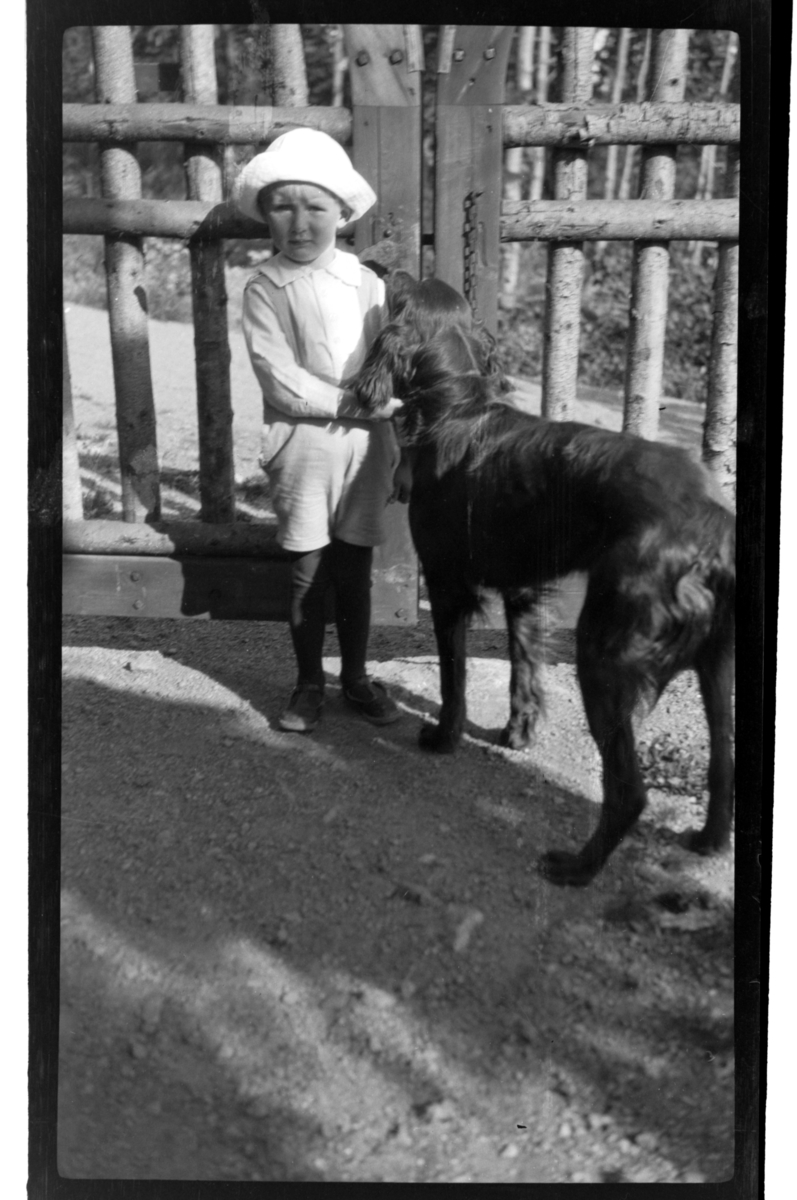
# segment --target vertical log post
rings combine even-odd
[[[695,195],[697,199],[710,199],[714,197],[715,175],[717,156],[717,145],[709,144],[702,147]],[[737,35],[731,30],[727,38],[721,78],[716,97],[721,102],[726,100],[732,79],[733,69],[737,53]],[[691,246],[693,263],[698,266],[701,261],[704,243],[696,240]]]
[[[141,238],[129,235],[105,237],[106,269],[120,462],[123,520],[131,522],[160,518],[160,498],[155,413],[150,362],[144,260]],[[97,99],[99,103],[136,103],[136,96],[130,31],[128,26],[93,27]],[[141,195],[141,176],[134,146],[117,144],[100,147],[102,192],[105,199],[139,199]]]
[[[223,523],[235,520],[234,473],[230,371],[231,356],[228,335],[223,241],[190,244],[197,396],[200,491],[200,516],[205,521]],[[181,55],[185,102],[193,104],[218,104],[214,45],[214,26],[210,25],[181,26]],[[185,166],[189,199],[219,203],[222,199],[222,171],[218,147],[193,143],[185,147]]]
[[[522,26],[518,34],[516,56],[515,87],[522,103],[528,103],[531,97],[533,53],[536,28],[532,26]],[[515,306],[520,270],[522,247],[519,242],[506,244],[501,247],[502,271],[502,280],[500,302],[503,308],[510,309]],[[504,157],[504,199],[511,202],[521,200],[525,167],[525,153],[523,147],[512,147],[506,150]]]
[[[718,263],[714,289],[713,324],[708,379],[707,403],[703,439],[703,459],[716,476],[724,491],[733,499],[735,495],[736,462],[737,358],[739,279],[739,243],[724,242],[719,244]],[[729,197],[739,197],[739,147],[728,147],[724,194]]]
[[[636,86],[636,102],[640,103],[645,99],[648,73],[649,73],[652,41],[652,30],[646,29],[642,57],[637,75]],[[617,195],[619,199],[626,200],[630,198],[634,163],[638,147],[629,144],[625,149],[623,168]]]
[[[499,236],[503,145],[502,140],[502,111],[506,71],[514,30],[513,26],[458,26],[441,39],[438,66],[438,83],[436,117],[435,275],[465,294],[475,312],[491,333],[496,333],[500,266]]]
[[[670,258],[669,242],[648,240],[636,243],[634,253],[623,427],[627,431],[652,440],[657,436],[662,384]],[[650,96],[651,101],[683,101],[685,87],[689,30],[666,29],[657,32],[653,57],[653,85]],[[671,146],[649,146],[643,150],[639,198],[657,201],[671,199],[675,190],[676,148]]]
[[[617,58],[611,94],[611,102],[613,106],[621,105],[626,78],[631,30],[627,27],[620,28],[617,50]],[[617,185],[618,146],[613,144],[608,147],[605,179],[604,186],[604,199],[614,199]]]
[[[553,242],[549,244],[543,343],[542,414],[550,419],[563,420],[570,417],[576,394],[580,324],[580,313],[584,260],[583,243],[565,244]],[[592,96],[593,28],[579,27],[565,29],[563,52],[564,61],[563,98],[564,103],[585,104]],[[569,148],[556,151],[554,157],[555,199],[579,201],[586,199],[587,185],[587,150]]]
[[[353,159],[356,169],[369,181],[377,196],[377,203],[355,226],[355,248],[358,252],[387,239],[395,245],[395,265],[418,277],[420,273],[422,196],[422,90],[423,50],[420,27],[396,24],[368,25],[343,25],[345,52],[349,65],[353,111]],[[374,554],[373,621],[384,624],[411,624],[417,620],[418,567],[409,531],[406,506],[392,505],[387,514],[387,540]]]
[[[539,30],[536,84],[536,104],[547,103],[551,52],[551,27],[543,26]],[[546,150],[544,146],[532,147],[531,158],[531,172],[529,190],[529,198],[534,201],[542,198],[545,178]]]
[[[62,514],[64,519],[83,519],[84,513],[77,441],[65,324],[64,324],[62,342],[63,376],[63,428],[62,437],[63,471],[62,485],[63,489]]]

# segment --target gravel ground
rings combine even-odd
[[[581,1182],[715,1181],[732,1174],[734,1134],[732,855],[704,860],[681,849],[678,835],[704,819],[707,737],[693,677],[678,678],[638,730],[651,803],[643,819],[589,889],[554,889],[534,869],[542,850],[578,846],[594,826],[600,794],[598,758],[584,721],[567,630],[555,635],[547,675],[548,717],[532,750],[516,754],[495,745],[508,711],[508,669],[502,633],[478,628],[469,639],[469,731],[458,754],[436,758],[417,749],[418,729],[439,707],[436,655],[427,612],[416,628],[373,630],[371,671],[388,684],[404,712],[401,722],[378,731],[344,709],[336,690],[338,643],[327,635],[329,698],[320,731],[308,738],[279,732],[275,721],[294,680],[285,627],[270,624],[65,617],[63,654],[62,955],[58,1138],[60,1173],[77,1178],[364,1181]],[[107,315],[71,305],[66,323],[88,513],[118,512]],[[191,329],[185,325],[150,322],[166,513],[196,510]],[[243,518],[262,514],[263,485],[246,484],[256,473],[258,405],[236,331],[231,334],[239,506]],[[663,436],[696,446],[700,435],[694,407],[674,401],[665,410]],[[576,415],[610,427],[620,420],[610,397],[585,395]],[[534,384],[522,385],[528,404],[538,402]]]
[[[598,761],[586,729],[565,635],[547,673],[550,714],[534,750],[515,754],[494,744],[506,716],[508,672],[500,633],[476,630],[471,636],[469,733],[458,755],[435,758],[416,749],[418,728],[439,704],[433,639],[426,616],[416,630],[374,630],[371,671],[389,684],[405,713],[401,722],[379,731],[344,709],[333,687],[338,665],[332,631],[325,663],[332,691],[320,730],[311,737],[281,734],[274,723],[294,675],[285,629],[277,625],[67,617],[64,638],[62,1009],[58,1169],[71,1177],[198,1179],[583,1182],[718,1180],[731,1175],[733,1139],[732,859],[699,859],[679,847],[677,833],[702,821],[706,740],[692,678],[678,679],[639,730],[651,788],[648,814],[588,890],[555,889],[535,873],[535,859],[546,847],[579,845],[597,818]]]

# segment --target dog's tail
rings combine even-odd
[[[667,539],[646,555],[648,570],[634,576],[627,576],[629,590],[623,597],[635,614],[625,627],[632,630],[630,638],[619,652],[621,658],[641,670],[647,689],[657,698],[673,674],[692,665],[700,648],[710,640],[720,642],[733,640],[735,618],[735,522],[732,514],[720,506],[712,506],[690,533]]]

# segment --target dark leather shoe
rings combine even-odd
[[[283,730],[293,732],[310,732],[317,726],[321,718],[324,700],[324,688],[318,685],[306,684],[299,684],[292,694],[288,705],[279,718],[279,727]]]

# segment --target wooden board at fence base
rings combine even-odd
[[[435,276],[466,293],[490,331],[496,332],[500,263],[499,233],[503,154],[502,109],[507,62],[514,33],[514,26],[448,26],[441,40],[436,113],[435,264]],[[465,273],[466,224],[472,227],[472,239],[468,239],[470,268],[469,277]]]
[[[63,611],[68,614],[164,618],[207,618],[258,620],[287,620],[290,592],[290,563],[269,560],[202,557],[172,558],[165,557],[101,554],[97,555],[64,555],[63,560]]]
[[[354,249],[358,252],[387,240],[394,244],[399,252],[394,265],[419,277],[421,264],[422,58],[421,28],[396,24],[370,25],[343,25],[351,81],[353,112],[353,159],[355,167],[370,183],[377,195],[377,203],[356,225]],[[417,621],[417,562],[409,531],[406,507],[395,503],[386,511],[388,541],[375,552],[372,603],[374,624],[407,624]]]
[[[118,616],[152,618],[174,618],[287,621],[289,614],[291,561],[269,558],[191,555],[178,558],[153,555],[105,554],[64,554],[62,562],[62,613],[80,616]],[[372,597],[372,622],[379,625],[413,625],[417,616],[417,576],[413,562],[411,571],[386,561],[380,571],[376,569]],[[327,619],[333,620],[334,607],[330,596]]]

